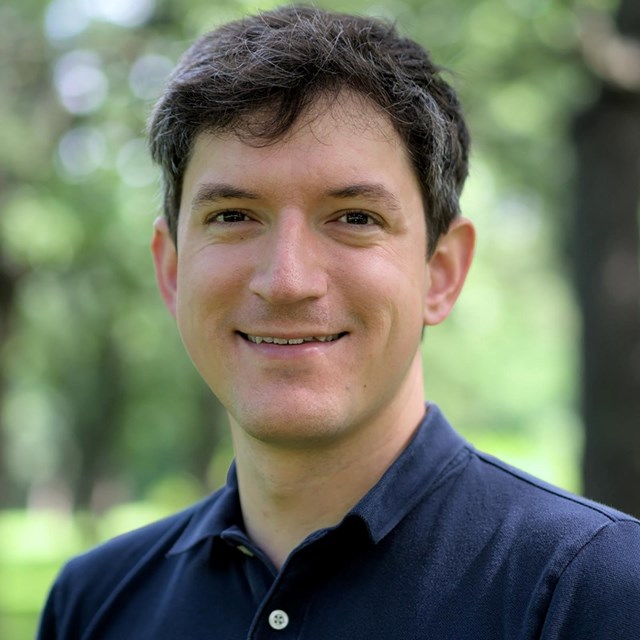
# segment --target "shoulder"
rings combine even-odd
[[[169,550],[191,520],[192,516],[204,506],[205,500],[173,515],[137,529],[118,536],[79,555],[67,562],[60,576],[64,578],[76,577],[83,580],[99,575],[101,582],[116,580],[123,574],[129,572],[141,563],[148,563],[156,557],[164,556]]]
[[[476,448],[461,436],[446,420],[435,405],[428,414],[432,417],[430,427],[431,439],[424,448],[423,459],[429,462],[430,450],[445,449],[456,454],[450,455],[435,481],[425,488],[423,506],[438,505],[443,499],[446,503],[447,514],[451,513],[453,523],[462,524],[466,533],[469,526],[485,529],[500,528],[505,533],[512,533],[517,540],[519,532],[527,539],[534,537],[537,530],[543,539],[584,534],[587,538],[609,523],[624,521],[639,522],[633,518],[613,508],[592,501],[552,485]],[[439,495],[433,492],[437,486]]]
[[[602,526],[573,556],[567,563],[552,592],[542,637],[546,640],[569,637],[574,638],[640,638],[640,541],[640,521],[622,518],[614,520]]]
[[[137,577],[151,571],[160,564],[195,517],[211,508],[217,500],[218,492],[202,501],[178,513],[143,527],[114,538],[69,560],[61,570],[51,589],[41,617],[39,638],[78,638],[83,627],[110,598],[112,594]]]
[[[471,459],[468,470],[472,480],[493,493],[495,505],[503,504],[515,515],[520,515],[527,520],[529,527],[538,523],[545,526],[557,525],[565,534],[574,527],[580,530],[588,530],[593,536],[601,527],[620,522],[629,523],[631,531],[640,532],[640,521],[614,508],[588,499],[555,486],[510,465],[490,455],[478,451],[470,447]]]
[[[610,624],[616,617],[623,618],[637,636],[620,634],[619,638],[640,637],[640,555],[640,521],[628,514],[558,488],[485,454],[473,451],[477,464],[482,470],[477,472],[485,478],[496,495],[496,503],[502,506],[501,517],[503,522],[512,525],[514,555],[520,559],[536,557],[543,561],[549,599],[548,630],[561,623],[564,630],[556,637],[615,637],[594,633],[603,623]],[[584,635],[588,631],[596,635]]]
[[[640,520],[613,508],[560,489],[469,446],[467,463],[455,486],[452,502],[463,506],[465,537],[472,531],[474,539],[480,539],[473,558],[489,557],[488,567],[500,566],[507,578],[505,583],[512,586],[507,599],[525,594],[526,610],[532,617],[544,640],[567,638],[640,638]]]
[[[530,577],[543,576],[548,587],[575,574],[567,572],[572,565],[585,567],[580,576],[585,580],[594,577],[586,569],[589,565],[608,564],[612,570],[626,571],[623,559],[631,557],[631,566],[635,563],[636,573],[630,577],[640,584],[640,521],[611,507],[587,499],[554,486],[513,467],[493,457],[469,447],[467,463],[453,485],[447,498],[454,525],[461,530],[458,537],[463,538],[471,531],[490,544],[489,548],[493,558],[500,557],[502,562],[516,573],[529,572]]]

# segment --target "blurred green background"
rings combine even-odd
[[[144,123],[172,65],[193,38],[217,24],[280,3],[231,0],[5,0],[0,7],[0,532],[0,637],[15,640],[32,638],[47,589],[64,560],[101,540],[183,507],[223,482],[231,454],[222,410],[194,372],[156,290],[149,249],[151,225],[160,208],[158,173],[147,159]],[[463,212],[477,223],[479,240],[476,263],[454,314],[444,325],[428,330],[425,339],[426,397],[437,402],[473,444],[572,491],[583,491],[582,455],[584,443],[584,302],[576,285],[575,212],[581,172],[575,122],[600,102],[616,71],[630,71],[629,96],[636,92],[633,58],[599,66],[597,54],[613,43],[627,43],[640,32],[623,34],[625,2],[610,0],[347,0],[316,3],[324,7],[396,18],[401,30],[422,42],[446,68],[463,98],[474,141],[471,174],[463,200]],[[625,454],[636,465],[640,450],[630,443]],[[638,308],[638,291],[629,294]]]

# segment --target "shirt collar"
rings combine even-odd
[[[440,480],[450,468],[454,468],[469,446],[467,442],[453,429],[437,406],[429,403],[424,417],[408,445],[373,488],[360,500],[347,516],[358,517],[365,523],[372,542],[377,543],[393,529],[424,497],[438,486]]]
[[[408,445],[373,488],[366,494],[346,516],[344,521],[356,518],[364,522],[371,541],[377,543],[397,525],[425,495],[436,487],[440,478],[453,466],[468,445],[465,440],[454,431],[436,405],[429,403],[424,417]],[[230,468],[225,486],[196,506],[187,525],[167,555],[184,552],[207,538],[219,537],[226,529],[242,527],[242,522],[235,463]]]
[[[242,517],[240,506],[235,461],[228,470],[226,485],[196,505],[190,518],[185,528],[167,554],[172,555],[186,551],[206,539],[219,536],[227,529],[241,525]]]

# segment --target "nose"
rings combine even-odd
[[[250,280],[250,291],[272,304],[293,304],[298,302],[322,297],[327,292],[327,276],[322,264],[321,240],[316,232],[311,228],[302,211],[284,212],[264,236],[262,244],[258,247],[257,266]]]

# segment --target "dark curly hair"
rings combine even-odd
[[[459,198],[468,170],[469,135],[456,93],[442,77],[442,69],[434,64],[428,52],[415,42],[398,34],[394,25],[378,19],[335,13],[308,6],[287,6],[226,24],[203,36],[190,47],[179,62],[152,114],[149,126],[150,149],[153,158],[163,169],[164,213],[175,242],[183,178],[196,137],[202,132],[231,131],[250,137],[256,144],[268,144],[282,137],[305,110],[319,98],[346,90],[355,91],[377,104],[388,116],[407,149],[422,191],[430,252],[459,211]],[[254,117],[258,112],[269,115],[258,119]]]

